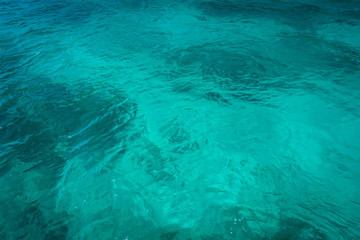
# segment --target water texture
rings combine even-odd
[[[360,240],[360,2],[353,0],[293,0],[222,0],[101,0],[0,0],[0,239],[33,239],[204,240],[227,239],[272,240]]]

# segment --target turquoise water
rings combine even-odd
[[[360,2],[333,0],[274,1],[208,0],[102,0],[0,0],[0,239],[31,239],[206,240],[224,239],[277,240],[343,240],[360,239]]]

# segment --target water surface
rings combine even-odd
[[[359,1],[313,0],[293,1],[258,0],[252,1],[228,0],[224,1],[160,0],[61,0],[0,0],[0,239],[136,239],[187,240],[236,239],[293,240],[308,239],[347,240],[360,239],[360,5]]]

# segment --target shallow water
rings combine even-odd
[[[185,239],[246,239],[289,240],[312,239],[325,240],[360,239],[360,2],[333,0],[276,1],[266,0],[245,1],[235,0],[220,1],[76,0],[69,1],[41,0],[0,0],[0,239]]]

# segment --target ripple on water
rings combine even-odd
[[[357,239],[360,206],[359,177],[359,88],[359,4],[354,1],[234,1],[212,1],[84,0],[62,1],[48,0],[2,0],[0,7],[0,75],[0,239],[7,239],[297,239]]]

